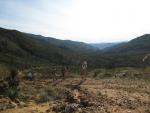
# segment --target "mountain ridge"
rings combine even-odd
[[[110,67],[139,67],[148,66],[150,63],[148,59],[146,62],[144,62],[142,61],[143,57],[148,54],[150,53],[150,34],[145,34],[147,35],[143,35],[136,38],[126,43],[124,43],[116,45],[111,48],[104,50],[100,53],[95,56],[95,58],[103,57],[102,61],[107,59],[109,61],[105,61],[107,66]],[[99,61],[102,62],[100,59],[97,59],[97,61],[95,61],[95,63]]]
[[[103,49],[110,48],[121,43],[125,43],[123,42],[107,42],[103,43],[91,43],[89,44],[97,48],[102,50]]]
[[[90,53],[91,52],[95,51],[96,49],[93,47],[85,43],[69,41],[60,40],[53,38],[44,37],[40,35],[27,34],[27,33],[20,32],[16,30],[9,30],[1,28],[0,29],[0,42],[1,46],[0,47],[0,51],[1,55],[5,55],[6,54],[12,56],[16,56],[20,58],[26,59],[30,58],[35,57],[38,59],[47,60],[45,61],[57,64],[77,64],[76,61],[72,60],[75,58],[77,59],[77,63],[78,61],[79,63],[82,58],[79,57],[83,57]],[[4,62],[8,62],[7,60]]]
[[[37,35],[20,32],[16,30],[10,30],[2,28],[0,28],[0,62],[7,63],[5,64],[24,65],[22,66],[31,65],[39,65],[44,64],[49,65],[67,65],[78,66],[85,60],[89,61],[88,62],[89,67],[98,68],[124,67],[129,66],[134,67],[150,65],[147,63],[149,62],[143,63],[141,59],[147,54],[150,53],[150,34],[146,34],[136,38],[128,42],[122,43],[117,44],[112,47],[103,49],[104,50],[99,50],[89,44],[68,40],[60,40],[50,37],[44,37],[40,35]]]

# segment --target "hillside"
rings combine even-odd
[[[89,44],[99,49],[103,49],[110,48],[116,45],[121,44],[119,42],[117,43],[93,43]]]
[[[113,52],[149,52],[150,50],[150,34],[146,34],[144,35],[143,35],[132,40],[127,43],[123,43],[116,45],[108,50],[109,53],[110,51]]]
[[[99,50],[88,44],[82,42],[78,42],[67,40],[60,40],[50,37],[44,37],[40,35],[37,35],[25,33],[14,30],[9,30],[1,28],[0,29],[0,63],[4,63],[10,65],[20,66],[41,65],[68,65],[79,66],[83,60],[87,60],[88,62],[89,67],[98,68],[102,67],[106,68],[131,66],[136,67],[149,65],[149,60],[145,61],[147,62],[142,62],[142,58],[147,54],[150,53],[150,35],[148,34],[138,37],[128,42],[124,43],[120,43],[112,47],[107,48],[102,50]]]
[[[20,65],[31,65],[44,63],[49,64],[65,65],[78,64],[82,59],[83,58],[87,56],[90,52],[94,52],[96,49],[93,47],[87,44],[81,42],[77,42],[66,40],[60,40],[53,38],[49,37],[45,37],[38,35],[29,34],[20,32],[15,30],[9,30],[1,28],[0,29],[0,61],[4,63]]]
[[[122,43],[114,46],[114,47],[107,49],[103,50],[103,52],[99,53],[95,56],[96,58],[95,63],[96,63],[98,67],[114,67],[131,66],[136,67],[149,65],[150,63],[148,59],[146,62],[142,62],[143,57],[147,54],[150,53],[150,34],[146,34],[146,35],[141,36],[134,39],[126,43]],[[97,62],[101,62],[102,63],[97,63]]]

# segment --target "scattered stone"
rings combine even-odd
[[[13,108],[17,107],[17,104],[14,102],[10,101],[10,104],[6,107],[9,108]]]
[[[16,103],[11,101],[8,99],[1,99],[0,102],[0,111],[13,108],[17,107],[17,104]]]
[[[50,113],[52,111],[49,109],[45,111],[47,112],[45,113]]]
[[[20,101],[19,103],[19,107],[26,107],[26,104],[24,102]]]
[[[78,109],[79,105],[75,103],[71,103],[73,104],[68,104],[65,108],[64,112],[62,113],[73,113]]]
[[[65,92],[66,98],[62,101],[60,102],[62,103],[58,102],[52,109],[52,111],[56,112],[57,113],[59,112],[64,113],[86,113],[85,110],[82,109],[85,108],[85,109],[89,107],[91,107],[97,104],[95,103],[94,102],[90,100],[92,95],[88,94],[88,92],[87,91],[77,90],[79,89],[75,89],[72,91],[73,90],[69,91],[69,90]],[[92,98],[93,100],[93,97]]]
[[[131,111],[127,111],[127,113],[133,113]]]

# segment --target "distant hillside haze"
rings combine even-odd
[[[89,44],[92,45],[92,46],[97,48],[100,49],[110,48],[123,42],[115,42],[117,43],[113,42],[115,43],[93,43]]]
[[[10,30],[2,28],[0,28],[0,64],[2,63],[10,65],[27,67],[33,65],[35,66],[40,65],[64,65],[77,67],[81,67],[81,63],[85,60],[89,61],[88,62],[88,67],[91,68],[104,68],[125,67],[137,67],[150,65],[150,63],[148,59],[146,62],[142,62],[143,57],[147,54],[150,53],[150,34],[146,34],[142,36],[136,38],[128,42],[118,43],[93,44],[97,46],[94,46],[86,43],[73,41],[69,40],[61,40],[50,37],[43,37],[45,36],[31,34],[20,32],[16,30]]]

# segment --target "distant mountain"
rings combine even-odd
[[[128,42],[122,43],[108,44],[109,46],[110,47],[106,46],[101,46],[102,50],[99,50],[91,45],[82,42],[78,42],[67,40],[60,40],[50,37],[44,37],[40,35],[37,35],[20,32],[15,30],[11,30],[0,28],[0,63],[4,63],[10,65],[21,67],[27,67],[33,65],[66,65],[80,67],[81,63],[84,59],[88,61],[88,67],[91,68],[104,68],[125,67],[129,66],[136,67],[150,65],[150,62],[142,62],[143,57],[147,54],[150,53],[150,34],[146,34],[137,38],[134,39]]]
[[[145,34],[145,35],[138,37],[126,43],[122,43],[114,46],[108,49],[106,49],[98,53],[97,54],[95,57],[95,65],[97,65],[97,67],[115,67],[130,66],[137,67],[146,65],[150,65],[150,60],[145,62],[142,62],[143,57],[147,54],[150,53],[150,34]]]
[[[91,46],[98,48],[99,49],[103,49],[112,47],[118,44],[122,43],[123,42],[120,42],[116,43],[92,43],[89,45],[93,45]]]
[[[132,40],[126,43],[121,43],[112,47],[113,48],[108,49],[107,52],[112,52],[115,53],[113,52],[120,53],[124,53],[135,52],[133,53],[137,52],[138,53],[143,52],[141,53],[146,52],[150,52],[150,34],[146,34],[144,35],[143,35]]]
[[[91,53],[95,51],[96,51],[96,49],[90,45],[86,44],[87,43],[78,42],[67,40],[59,40],[54,38],[48,37],[44,37],[40,35],[36,35],[20,32],[15,30],[11,30],[0,28],[0,62],[1,62],[18,65],[31,65],[44,63],[49,64],[66,65],[70,65],[74,64],[75,65],[79,64],[82,60],[83,59]]]

